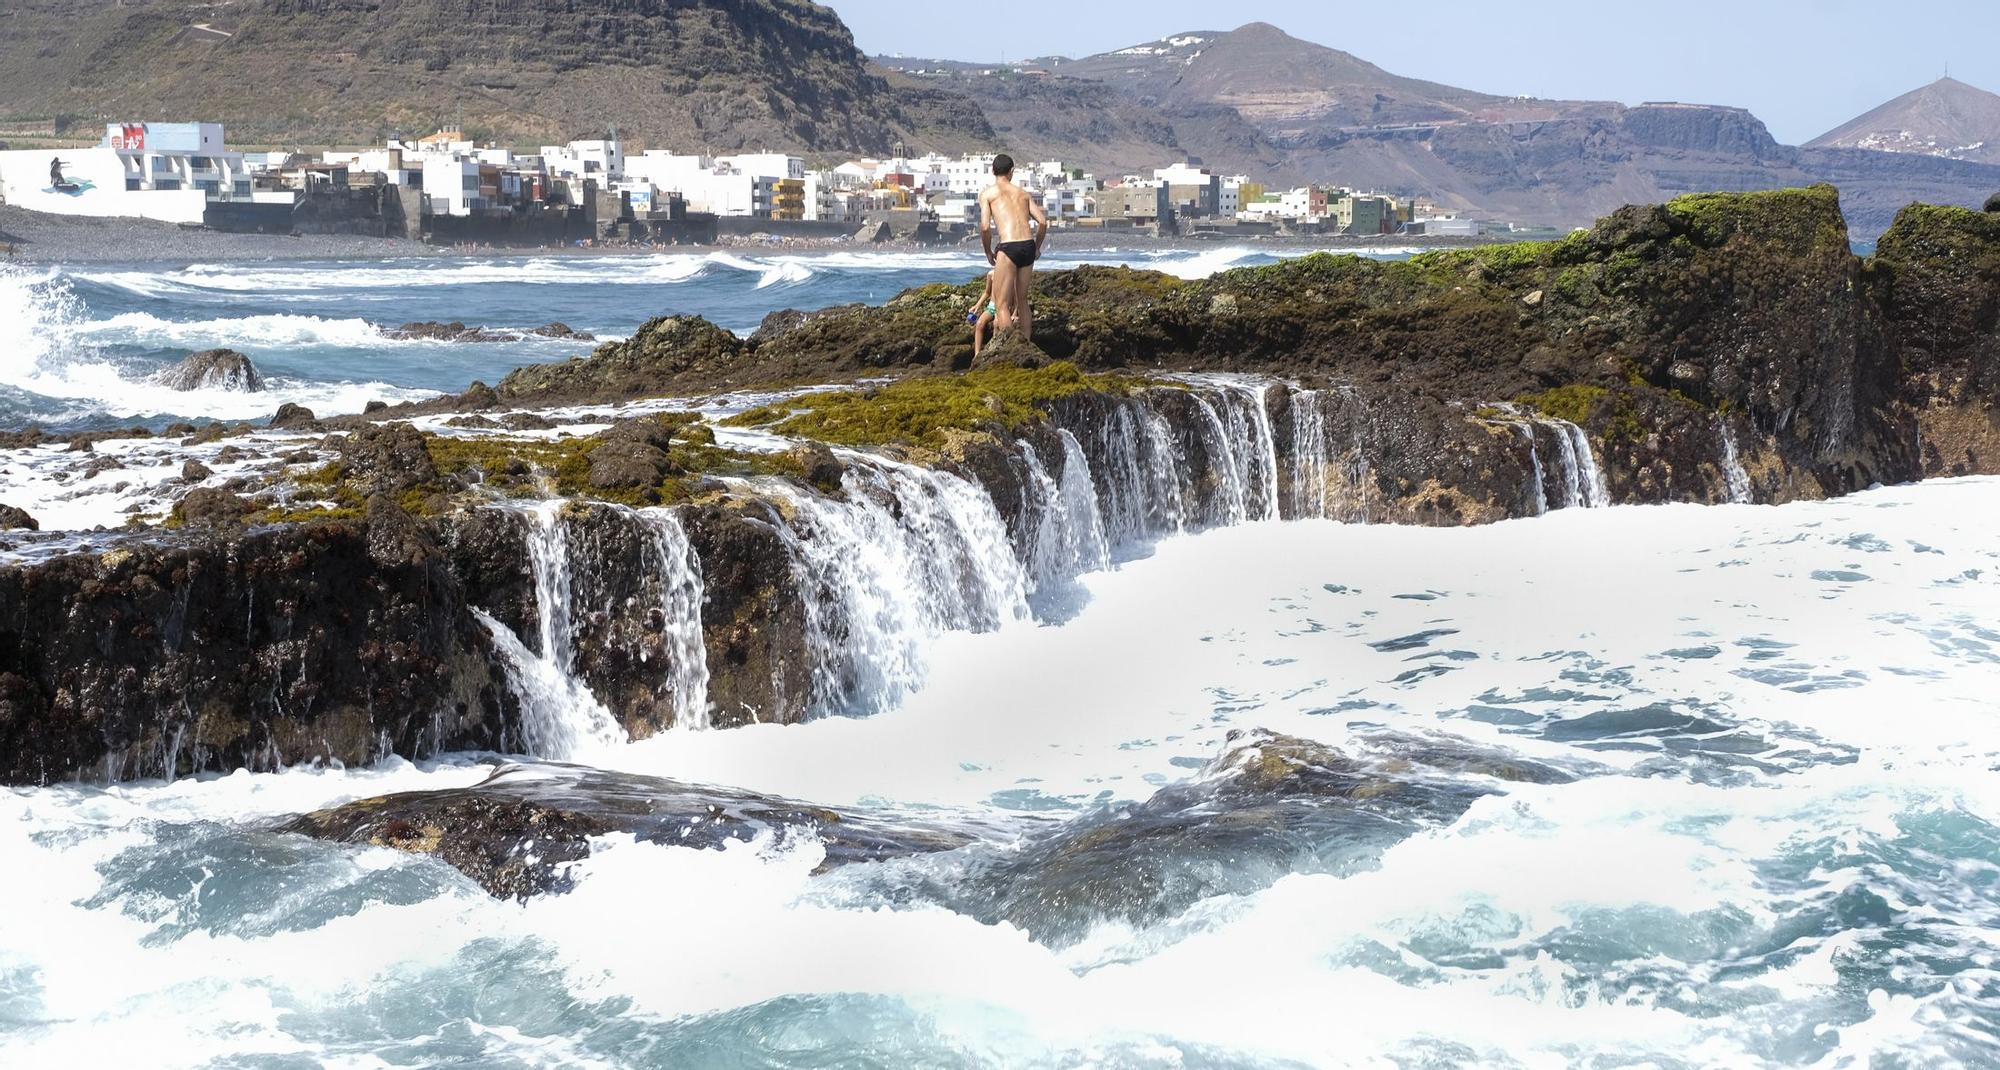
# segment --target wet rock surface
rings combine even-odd
[[[483,632],[467,614],[460,582],[429,538],[386,539],[377,519],[253,528],[190,526],[181,532],[133,538],[0,569],[0,641],[8,701],[0,705],[0,779],[12,784],[185,775],[204,770],[261,769],[326,759],[358,764],[392,753],[419,755],[450,749],[504,746],[514,701]]]
[[[537,327],[521,330],[468,326],[462,322],[417,321],[380,329],[385,337],[398,340],[422,340],[472,343],[517,341],[525,337],[534,337],[594,341],[596,337],[588,332],[578,331],[561,322],[553,322]]]
[[[880,811],[838,810],[740,791],[552,763],[503,766],[481,783],[465,789],[405,793],[368,799],[300,816],[279,826],[280,830],[348,844],[384,846],[434,857],[460,870],[497,898],[518,898],[567,890],[572,882],[568,865],[590,856],[590,836],[626,833],[642,842],[710,849],[768,833],[782,839],[809,835],[826,849],[820,870],[955,849],[973,841],[976,827],[908,818]]]
[[[159,373],[154,380],[160,385],[176,391],[215,390],[254,392],[263,390],[263,378],[246,355],[230,349],[211,349],[194,353],[177,364]]]
[[[1167,785],[1142,803],[1121,805],[1067,822],[1049,833],[1031,834],[1024,845],[968,862],[959,888],[941,891],[958,909],[1023,927],[1038,941],[1070,942],[1103,920],[1147,924],[1177,915],[1201,898],[1258,890],[1294,872],[1353,873],[1373,866],[1381,851],[1421,829],[1449,823],[1477,798],[1503,790],[1506,783],[1562,783],[1574,778],[1569,773],[1448,738],[1384,734],[1359,739],[1345,748],[1270,732],[1236,730],[1221,755],[1189,780]],[[1491,784],[1465,778],[1467,773],[1485,777]]]

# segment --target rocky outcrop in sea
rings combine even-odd
[[[936,636],[1071,612],[1075,580],[1175,533],[1257,520],[1321,517],[1352,523],[1474,524],[1576,508],[1683,501],[1772,503],[1847,493],[1873,484],[2000,470],[1993,386],[2000,377],[2000,216],[1912,205],[1868,258],[1852,254],[1834,191],[1821,189],[1692,197],[1623,211],[1562,241],[1438,252],[1395,263],[1322,255],[1190,281],[1120,268],[1049,271],[1038,278],[1036,330],[974,364],[962,317],[969,287],[923,286],[879,305],[776,314],[746,339],[692,317],[663,317],[581,359],[528,367],[454,397],[324,420],[290,405],[262,429],[97,440],[101,449],[165,450],[182,473],[121,530],[8,532],[0,585],[0,780],[117,779],[484,748],[561,759],[593,740],[881,710],[923,684],[923,648]]]

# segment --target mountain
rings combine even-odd
[[[1082,59],[1053,62],[1050,69],[1070,77],[1102,82],[1147,102],[1170,105],[1219,105],[1231,108],[1268,135],[1281,140],[1324,128],[1373,127],[1418,123],[1544,119],[1591,107],[1583,103],[1522,101],[1399,76],[1342,51],[1294,38],[1273,25],[1257,22],[1229,31],[1194,31]]]
[[[236,142],[374,143],[388,135],[426,133],[440,125],[462,125],[469,135],[527,144],[598,134],[611,125],[656,147],[884,152],[900,139],[949,148],[991,135],[974,107],[919,91],[899,92],[866,65],[843,22],[829,9],[803,0],[424,0],[165,0],[131,4],[84,0],[0,0],[0,101],[14,114],[146,119],[199,118],[226,122]]]
[[[1762,190],[1834,179],[1845,192],[1855,236],[1872,239],[1910,199],[1976,206],[2000,185],[2000,167],[1976,160],[1924,162],[1868,148],[1793,148],[1777,142],[1761,120],[1743,108],[1674,102],[1640,104],[1502,96],[1397,75],[1341,50],[1297,39],[1262,21],[1234,30],[1195,30],[1085,58],[1046,56],[1017,68],[878,58],[978,100],[1001,145],[1034,146],[1034,156],[1077,158],[1102,174],[1118,174],[1193,155],[1221,172],[1242,172],[1284,184],[1312,180],[1428,196],[1446,208],[1536,224],[1578,226],[1631,202],[1652,202],[1699,190]],[[1114,136],[1096,138],[1063,118],[1081,115],[1115,127]],[[1033,79],[1032,93],[1015,85]]]
[[[1946,77],[1898,97],[1806,143],[1808,148],[1877,150],[2000,164],[2000,95]]]

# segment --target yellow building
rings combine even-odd
[[[776,220],[803,220],[805,216],[805,185],[802,179],[785,178],[776,180],[773,187],[771,219]]]

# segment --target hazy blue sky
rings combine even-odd
[[[1354,3],[1347,0],[1235,0],[1227,3],[1149,0],[930,5],[897,0],[822,0],[841,14],[864,51],[971,60],[1096,53],[1193,29],[1229,29],[1250,21],[1268,21],[1301,38],[1347,51],[1395,73],[1487,92],[1576,99],[1669,100],[1742,106],[1754,111],[1782,142],[1798,144],[1944,73],[2000,93],[2000,0],[1517,0],[1511,3],[1435,0],[1418,3]],[[975,19],[976,13],[1010,11],[1020,16]]]

